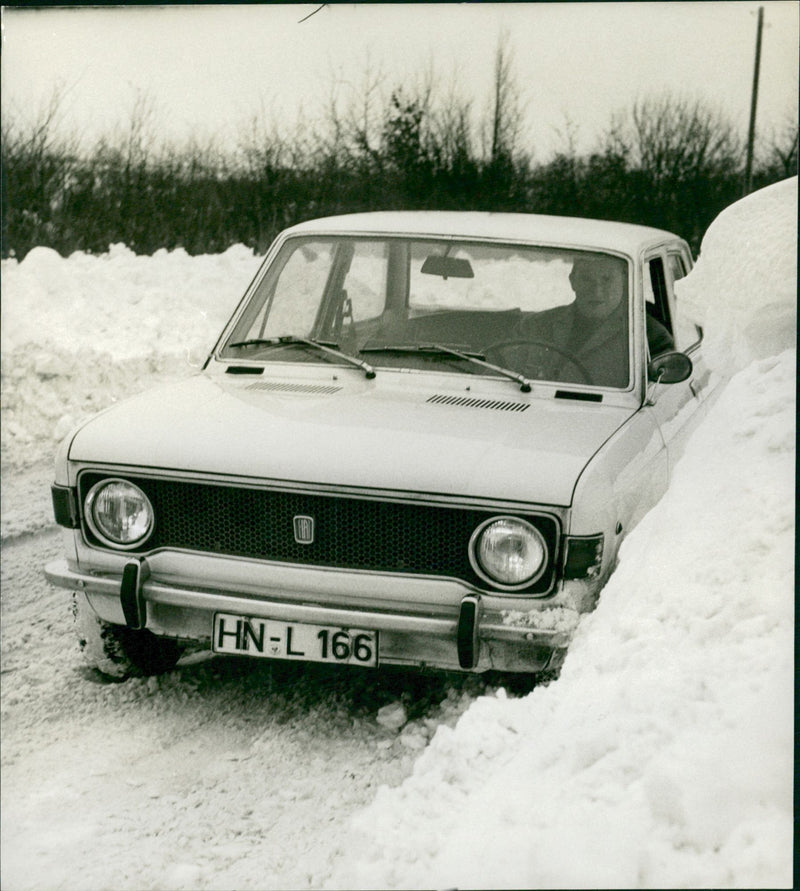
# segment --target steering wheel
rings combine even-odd
[[[527,377],[543,379],[559,379],[564,381],[588,384],[592,383],[591,375],[581,363],[560,348],[546,342],[519,338],[498,342],[486,348],[487,361],[519,371]],[[578,373],[578,381],[573,380],[574,375],[564,374],[564,362],[568,369]]]

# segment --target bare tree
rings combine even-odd
[[[743,146],[733,127],[721,113],[704,102],[666,93],[638,100],[629,111],[614,115],[603,146],[595,157],[613,159],[612,172],[624,178],[619,184],[629,199],[629,214],[638,220],[678,231],[694,243],[699,240],[709,220],[733,199],[729,188],[742,176]]]
[[[243,161],[245,171],[256,178],[272,178],[283,164],[286,150],[286,141],[282,134],[282,130],[274,114],[268,114],[262,99],[258,113],[252,115],[244,128],[240,129],[237,141],[237,149]]]
[[[513,53],[508,32],[504,30],[499,39],[495,55],[493,87],[491,103],[489,143],[489,159],[492,164],[507,162],[513,157],[517,149],[522,126],[523,114],[520,92],[514,78],[513,63]]]
[[[629,115],[617,116],[609,136],[612,145],[622,153],[626,153],[632,166],[648,172],[654,184],[667,188],[676,183],[696,180],[723,171],[729,172],[732,165],[740,163],[742,147],[731,126],[721,115],[698,100],[690,100],[665,94],[657,97],[640,100],[635,103]]]
[[[459,96],[455,90],[451,90],[441,105],[433,110],[431,116],[431,129],[434,154],[439,167],[457,174],[474,165],[475,161],[474,139],[472,119],[472,101]]]
[[[2,158],[2,255],[10,254],[9,232],[13,230],[17,236],[15,250],[21,254],[37,244],[50,245],[54,240],[53,216],[60,211],[76,172],[80,139],[76,133],[67,131],[65,105],[66,89],[58,85],[36,118],[28,125],[20,124],[18,116],[12,112],[3,114],[0,142]]]
[[[798,127],[797,112],[792,115],[787,115],[784,123],[778,130],[773,132],[766,150],[766,156],[760,166],[769,179],[784,179],[798,174]]]
[[[323,116],[327,137],[322,138],[327,148],[337,159],[357,164],[379,162],[379,148],[383,124],[384,92],[385,74],[379,65],[376,69],[367,53],[364,69],[360,81],[355,83],[334,75],[330,80],[332,86]]]

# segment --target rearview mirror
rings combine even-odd
[[[663,354],[652,360],[648,366],[648,381],[659,382],[663,384],[672,384],[681,382],[689,378],[693,370],[693,365],[691,359],[683,353],[675,351]]]
[[[435,255],[431,255],[426,258],[421,268],[421,273],[426,274],[435,275],[441,277],[445,280],[450,277],[455,278],[474,278],[474,273],[470,262],[466,259]]]

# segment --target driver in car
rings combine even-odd
[[[527,332],[533,340],[553,344],[550,373],[558,380],[622,388],[627,386],[629,377],[628,332],[627,267],[623,260],[612,257],[589,254],[575,258],[569,279],[575,298],[573,303],[539,313],[530,320],[532,326]],[[651,355],[671,348],[671,338],[666,330],[648,316],[648,340],[651,344]]]

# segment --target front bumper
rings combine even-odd
[[[205,586],[157,576],[146,559],[129,561],[120,572],[83,572],[72,569],[63,558],[46,565],[45,575],[52,584],[84,593],[100,618],[109,623],[145,628],[158,635],[201,642],[210,641],[215,611],[281,621],[377,630],[380,634],[379,663],[455,670],[527,672],[541,671],[560,659],[572,635],[568,631],[536,627],[517,627],[503,621],[503,610],[492,608],[488,600],[449,580],[372,578],[372,585],[396,587],[380,605],[358,596],[344,597],[348,587],[357,592],[365,588],[364,574],[323,573],[328,590],[333,582],[340,596],[322,598],[313,585],[297,586],[292,570],[285,566],[273,590],[252,590],[252,580],[243,579],[231,588]],[[409,596],[424,589],[439,589],[438,605],[424,605],[419,597]],[[193,578],[209,578],[202,573]]]

